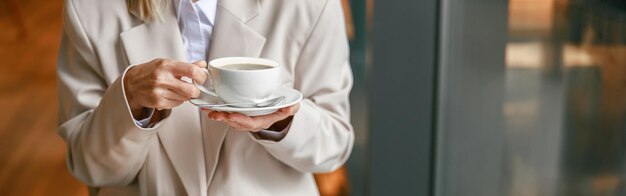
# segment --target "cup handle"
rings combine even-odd
[[[196,83],[198,82],[193,81],[193,82],[198,89],[203,92],[213,96],[215,97],[219,97],[215,91],[211,89],[209,89],[200,84]],[[210,72],[207,67],[207,69],[201,69],[207,74],[209,83],[210,81],[210,86],[213,86],[213,82],[211,77],[210,79]]]

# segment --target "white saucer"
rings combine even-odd
[[[229,112],[235,112],[243,114],[249,116],[258,116],[273,113],[279,109],[287,107],[295,104],[302,100],[303,95],[298,91],[294,89],[285,87],[278,87],[275,93],[273,93],[272,97],[285,96],[285,100],[278,104],[274,106],[257,108],[245,108],[224,106],[214,107],[204,107],[198,105],[205,104],[212,104],[221,102],[218,98],[208,95],[203,95],[196,99],[190,99],[189,102],[199,107],[208,109],[216,111]]]

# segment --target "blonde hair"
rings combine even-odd
[[[164,11],[167,4],[170,0],[126,0],[127,2],[128,8],[130,12],[142,20],[147,21],[161,20]]]

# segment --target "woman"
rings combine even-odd
[[[340,2],[336,0],[280,0],[268,1],[246,0],[110,0],[67,0],[64,12],[65,23],[58,64],[60,134],[68,145],[68,167],[74,176],[89,186],[91,195],[318,195],[311,173],[332,171],[342,165],[350,155],[354,136],[349,120],[349,107],[348,96],[352,83],[352,77],[348,62],[348,50]],[[298,104],[264,116],[250,117],[240,114],[201,110],[185,101],[199,96],[199,91],[194,86],[179,80],[185,76],[202,83],[206,78],[201,69],[207,65],[204,60],[231,56],[263,57],[277,61],[282,65],[281,79],[283,86],[296,89],[303,93],[304,99]]]

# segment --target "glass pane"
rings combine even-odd
[[[626,195],[626,2],[622,0],[509,0],[507,4],[496,1],[482,1],[463,0],[442,4],[442,35],[439,122],[438,167],[436,188],[439,195]]]
[[[624,120],[626,112],[625,102],[626,72],[626,4],[614,0],[596,1],[530,0],[511,0],[509,7],[509,41],[507,45],[506,99],[504,109],[511,160],[511,195],[522,195],[528,193],[570,195],[624,195],[624,189],[624,148],[626,144]]]

